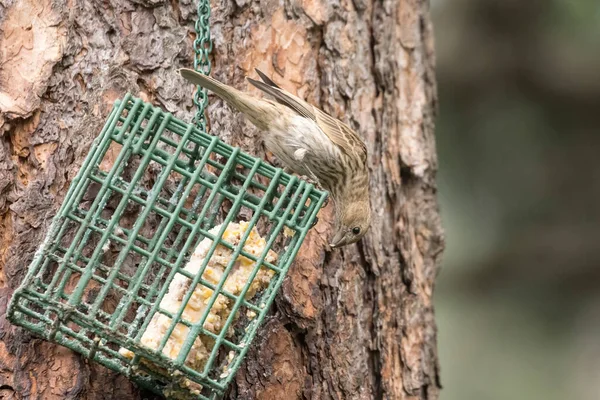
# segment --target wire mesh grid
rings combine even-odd
[[[101,133],[84,162],[32,263],[23,284],[14,294],[8,313],[10,321],[126,375],[142,386],[171,397],[219,398],[230,383],[290,266],[327,195],[310,184],[252,157],[128,94],[122,101],[117,101]]]

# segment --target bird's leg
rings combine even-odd
[[[316,176],[311,170],[308,166],[309,165],[304,164],[304,166],[309,173],[309,176],[303,176],[302,178],[306,180],[307,182],[312,184],[316,187],[322,189],[322,188],[317,177]]]
[[[311,183],[316,187],[321,190],[325,190],[321,185],[317,177],[316,176],[309,167],[305,164],[304,166],[309,173],[311,177],[304,177],[304,178],[307,182]],[[324,207],[328,205],[330,196],[328,196],[323,204],[323,208]],[[316,224],[318,220],[318,219],[313,223]]]
[[[324,190],[324,189],[320,184],[318,179],[316,176],[308,166],[304,162],[304,168],[309,172],[309,176],[297,174],[300,178],[304,180],[318,188],[322,190]],[[291,175],[295,174],[295,172],[287,165],[283,167],[284,172],[285,172]],[[325,201],[323,205],[324,208],[329,202],[329,196],[328,196]],[[316,224],[316,221],[313,223]]]
[[[305,175],[301,175],[297,173],[289,167],[288,166],[284,166],[283,168],[284,172],[285,172],[291,175],[295,175],[311,184],[312,184],[316,187],[321,188],[321,187],[318,180],[310,170],[305,166],[309,172],[310,176]]]
[[[320,188],[319,182],[308,176],[303,175],[299,177],[303,178],[302,179],[316,187]]]

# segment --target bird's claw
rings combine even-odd
[[[322,188],[318,180],[315,179],[306,175],[302,175],[298,174],[293,170],[290,168],[284,165],[283,170],[284,172],[291,175],[296,175],[296,176],[317,188],[322,189]]]
[[[307,176],[303,175],[299,177],[304,180],[308,183],[311,184],[316,187],[319,187],[319,182]]]

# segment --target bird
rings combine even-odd
[[[256,69],[261,81],[246,77],[249,83],[274,99],[258,98],[223,83],[211,77],[190,69],[183,68],[178,71],[183,78],[214,93],[232,107],[245,115],[262,133],[262,138],[266,147],[290,170],[300,175],[309,177],[330,193],[334,203],[334,233],[329,245],[334,249],[358,242],[367,232],[371,223],[371,212],[369,192],[369,173],[367,163],[367,149],[365,144],[355,131],[346,124],[296,96],[289,93],[281,88],[262,72]]]

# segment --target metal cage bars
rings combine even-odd
[[[223,392],[239,367],[290,266],[327,195],[305,182],[240,151],[154,107],[128,95],[121,101],[116,103],[101,133],[69,189],[64,201],[31,265],[23,284],[15,293],[8,312],[11,321],[127,375],[137,383],[159,392],[175,371],[213,391],[211,398]],[[162,309],[160,303],[176,273],[191,279],[189,289],[175,314]],[[239,295],[222,289],[239,255],[254,261],[254,268]],[[213,292],[200,319],[194,324],[181,318],[197,284],[209,288]],[[211,256],[219,245],[231,250],[232,255],[219,282],[215,285],[202,278]],[[141,344],[141,339],[155,313],[167,316],[171,322],[157,349],[150,349]],[[221,330],[213,333],[203,327],[207,316],[220,294],[232,301],[233,305]],[[184,363],[199,334],[215,341],[202,371],[192,369]],[[247,228],[237,247],[221,238],[226,228],[237,216],[243,206],[253,211]],[[244,244],[251,231],[262,219],[269,222],[266,246],[258,258],[244,250]],[[182,269],[188,250],[205,238],[213,241],[197,275]],[[271,269],[275,275],[256,303],[246,298],[246,293],[261,267]],[[178,323],[188,327],[189,331],[176,359],[167,358],[162,351]],[[239,341],[225,337],[242,307],[255,312],[258,317],[248,322]],[[285,226],[295,232],[280,254],[275,266],[264,259],[279,238]],[[224,347],[236,353],[228,368],[229,373],[215,377],[215,361]],[[141,206],[141,212],[131,228],[121,227],[119,223],[124,210],[131,203]],[[151,161],[162,167],[152,188],[146,189],[139,184]],[[139,233],[150,213],[160,218],[154,237],[148,239]],[[120,150],[109,171],[102,171],[100,165],[110,146],[119,145]],[[112,243],[122,247],[111,267],[101,262],[106,246]],[[232,202],[218,234],[211,234],[219,209],[227,201]],[[131,276],[122,270],[125,261],[133,253],[143,258]],[[165,184],[173,172],[181,179],[169,199],[162,195]],[[100,186],[87,210],[80,206],[86,193],[93,184]],[[111,291],[121,296],[112,313],[102,309]],[[140,161],[129,182],[122,176],[133,155]],[[111,216],[103,217],[108,201],[115,195],[121,196]],[[91,282],[99,286],[95,298],[88,304],[83,299]],[[131,360],[118,353],[115,345],[132,350],[135,355]],[[141,359],[146,359],[169,372],[168,376],[145,365]],[[93,237],[98,239],[91,255],[85,257],[84,252]],[[62,246],[70,227],[75,229],[72,240]],[[137,306],[135,317],[129,322],[126,315]],[[163,245],[170,235],[174,235],[171,247]],[[227,160],[222,164],[210,157],[215,155]],[[247,174],[239,173],[237,166],[249,170]],[[76,286],[70,291],[66,289],[73,280]],[[268,180],[268,184],[261,183],[254,177]],[[193,200],[190,207],[185,206],[191,195]],[[198,186],[198,192],[192,196],[193,189]],[[251,195],[250,189],[260,193]],[[198,393],[200,399],[209,398]]]

